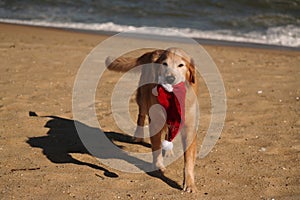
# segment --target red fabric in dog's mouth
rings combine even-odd
[[[182,127],[184,123],[185,117],[185,104],[186,90],[184,81],[172,86],[174,87],[172,92],[168,92],[162,85],[158,85],[157,87],[158,95],[158,102],[165,108],[167,116],[166,122],[168,127],[168,131],[167,135],[166,140],[170,142],[174,139]]]

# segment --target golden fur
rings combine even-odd
[[[106,61],[109,70],[120,71],[125,72],[137,66],[143,65],[147,64],[146,67],[142,67],[142,71],[140,79],[141,84],[145,79],[152,80],[151,84],[142,85],[137,91],[136,99],[139,109],[138,119],[137,121],[138,127],[135,133],[134,142],[142,142],[144,136],[143,129],[145,118],[148,116],[150,122],[149,110],[151,106],[158,103],[157,97],[152,93],[157,84],[158,76],[167,76],[171,75],[175,77],[174,84],[178,81],[184,81],[186,86],[185,115],[186,117],[184,127],[181,132],[182,141],[184,150],[184,177],[183,190],[189,192],[194,192],[197,190],[194,182],[194,168],[196,157],[196,136],[197,114],[197,82],[194,63],[193,59],[182,50],[177,48],[170,48],[166,50],[155,50],[148,52],[137,58],[127,57],[121,57],[112,61],[109,57]],[[155,124],[150,123],[149,127],[151,136],[150,138],[152,146],[153,158],[153,164],[162,171],[165,170],[162,153],[161,140],[163,129],[156,134],[151,134],[151,129],[155,129]],[[151,63],[159,66],[161,67],[154,67]]]

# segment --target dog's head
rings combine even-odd
[[[161,66],[159,71],[159,75],[163,78],[166,83],[173,85],[175,85],[181,82],[187,81],[191,84],[195,83],[195,67],[193,59],[186,53],[182,50],[177,48],[170,48],[166,50],[165,50],[157,60],[156,63],[159,63]]]

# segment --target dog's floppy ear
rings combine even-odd
[[[186,79],[191,83],[195,83],[196,79],[195,81],[196,77],[195,64],[193,58],[191,58],[187,65],[188,70],[187,73]]]

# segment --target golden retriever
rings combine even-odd
[[[151,112],[149,115],[149,110],[154,104],[158,104],[158,100],[153,91],[158,84],[158,78],[170,85],[175,85],[180,82],[183,82],[186,91],[185,100],[185,118],[183,127],[180,131],[184,150],[184,173],[183,190],[187,192],[196,192],[197,189],[194,182],[194,168],[196,157],[196,142],[197,110],[197,99],[198,89],[194,61],[190,56],[181,49],[177,48],[171,48],[164,50],[155,50],[148,52],[137,58],[129,57],[121,57],[114,60],[108,57],[106,60],[106,64],[109,70],[120,71],[125,72],[135,67],[143,65],[140,80],[140,86],[137,91],[136,100],[139,107],[139,111],[137,123],[138,126],[135,133],[134,142],[142,142],[144,137],[143,127],[146,116],[149,118],[150,139],[152,147],[153,161],[154,165],[163,172],[165,168],[163,164],[162,145],[162,133],[164,132],[165,128],[158,131],[158,133],[150,131],[155,129],[155,123],[151,123]],[[146,80],[151,80],[153,83],[141,85]]]

